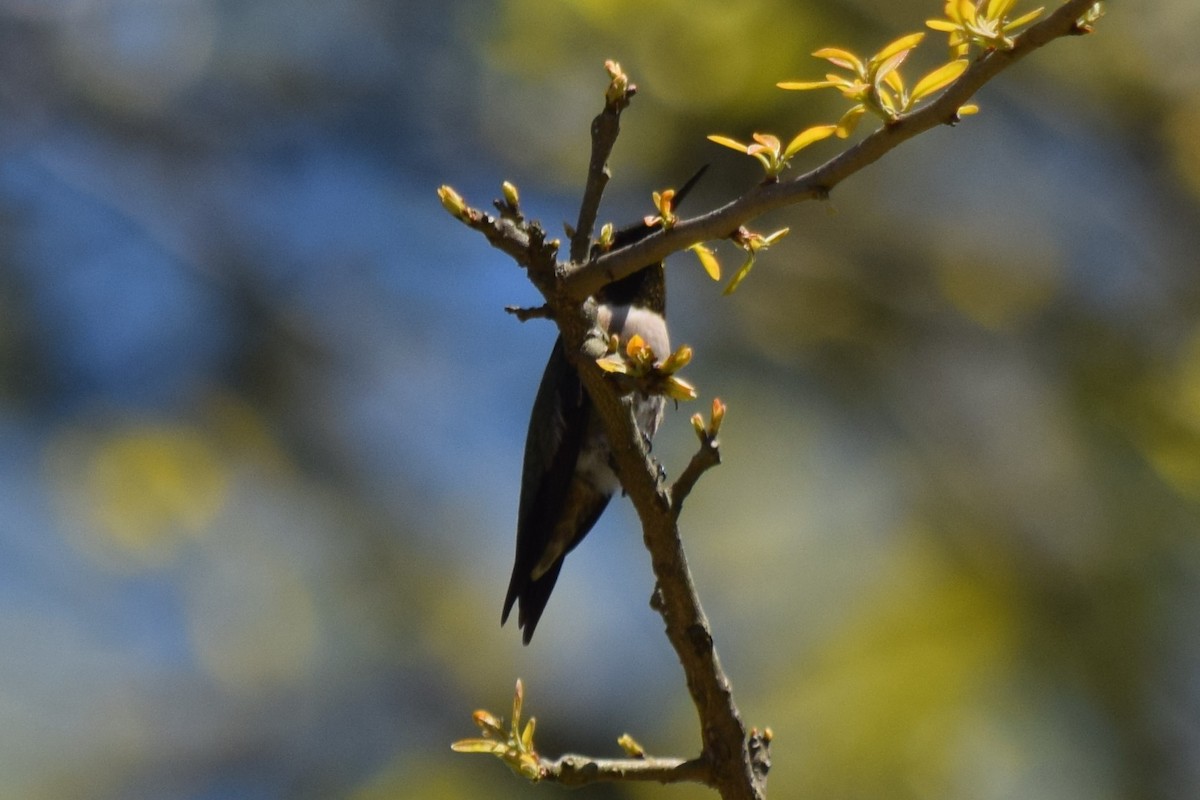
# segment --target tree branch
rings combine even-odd
[[[1068,0],[1053,13],[1015,39],[1013,50],[987,52],[930,104],[887,125],[814,170],[795,179],[761,184],[722,208],[675,225],[629,246],[587,262],[596,212],[608,179],[606,163],[619,131],[619,114],[634,92],[615,65],[610,65],[611,82],[605,109],[593,124],[593,152],[578,225],[571,238],[571,263],[556,263],[557,243],[546,240],[542,228],[511,213],[497,219],[467,206],[446,186],[442,203],[463,222],[485,234],[491,243],[525,267],[562,334],[566,352],[588,392],[607,433],[620,482],[637,510],[656,580],[651,606],[661,615],[668,638],[681,663],[701,727],[702,753],[697,759],[601,760],[572,755],[544,764],[548,778],[569,785],[618,780],[699,781],[717,789],[725,800],[763,800],[770,761],[770,731],[747,733],[721,664],[687,564],[678,525],[681,507],[703,472],[719,462],[715,420],[697,453],[672,488],[666,486],[637,426],[631,407],[593,359],[582,353],[592,323],[585,300],[605,285],[697,242],[725,238],[746,222],[776,208],[827,195],[832,188],[909,139],[938,125],[956,123],[958,109],[984,84],[1017,61],[1055,38],[1081,32],[1076,22],[1095,0]]]
[[[731,685],[722,668],[688,565],[677,523],[678,512],[644,444],[629,405],[620,399],[598,365],[580,356],[575,365],[606,427],[621,484],[631,498],[643,527],[644,542],[651,555],[656,588],[652,605],[662,615],[667,635],[684,670],[687,686],[697,711],[702,734],[703,758],[712,763],[712,784],[726,800],[761,800],[765,795],[765,775],[756,772],[746,731],[733,697]]]
[[[1012,50],[992,50],[979,58],[933,102],[881,128],[816,169],[793,179],[760,184],[729,204],[695,218],[683,220],[632,245],[605,254],[585,264],[577,260],[563,268],[565,289],[576,300],[592,295],[603,286],[627,276],[646,264],[657,262],[696,243],[727,238],[740,226],[770,211],[808,200],[825,198],[833,188],[907,140],[937,126],[957,123],[957,111],[985,84],[1030,53],[1057,38],[1078,33],[1077,21],[1096,0],[1069,0],[1042,21],[1015,38]]]

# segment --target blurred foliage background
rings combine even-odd
[[[536,301],[518,269],[442,212],[433,189],[447,182],[483,206],[507,178],[550,229],[573,217],[608,58],[618,59],[642,89],[626,117],[603,218],[625,223],[650,211],[649,192],[679,183],[703,162],[714,166],[685,213],[726,201],[758,179],[754,162],[704,141],[705,134],[792,133],[841,113],[835,93],[779,93],[775,80],[820,78],[826,67],[807,54],[828,44],[868,53],[938,13],[940,2],[527,0],[423,3],[400,0],[0,0],[0,798],[459,798],[553,796],[558,789],[526,786],[491,759],[450,754],[478,706],[503,713],[520,675],[543,751],[616,754],[615,737],[628,730],[654,754],[696,753],[695,717],[648,597],[653,583],[630,508],[618,502],[572,559],[531,647],[497,622],[510,567],[524,426],[553,332],[545,323],[516,324],[501,307]],[[772,797],[1108,800],[1200,796],[1200,61],[1195,0],[1150,3],[1113,3],[1094,37],[1054,43],[982,91],[982,114],[909,143],[832,194],[763,222],[793,229],[730,299],[684,256],[670,268],[674,338],[697,348],[688,378],[728,403],[723,468],[706,476],[683,517],[692,565],[747,721],[776,731]],[[694,443],[685,407],[670,415],[655,452],[677,474]],[[700,788],[598,787],[579,794],[597,798],[708,797]],[[933,35],[913,59],[930,67],[943,55]],[[835,152],[828,142],[804,152],[801,168]]]

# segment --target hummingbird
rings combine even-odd
[[[529,643],[559,576],[565,558],[591,530],[620,486],[614,467],[611,447],[601,421],[574,367],[568,361],[561,335],[552,348],[533,406],[526,439],[519,504],[515,560],[500,622],[505,624],[515,603],[519,606],[518,627],[523,629],[523,644]],[[660,260],[600,289],[596,296],[598,325],[609,335],[617,335],[622,346],[634,335],[639,335],[658,357],[666,357],[670,347],[665,315],[665,268]],[[661,423],[665,407],[665,397],[634,392],[632,401],[639,430],[648,444]],[[661,228],[661,219],[645,220],[615,232],[612,247],[618,248],[633,244]],[[706,164],[674,195],[676,207],[704,173]]]

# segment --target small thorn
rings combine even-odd
[[[649,604],[652,609],[656,611],[661,611],[665,606],[665,602],[660,585],[656,583],[650,598]]]
[[[533,307],[505,306],[504,310],[508,313],[517,317],[520,322],[526,322],[532,319],[538,318],[543,319],[552,319],[552,313],[548,303],[541,306]]]

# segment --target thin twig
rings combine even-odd
[[[582,262],[589,254],[592,236],[602,196],[610,177],[608,159],[620,133],[620,116],[636,92],[636,86],[630,84],[624,91],[606,100],[605,107],[594,119],[591,126],[592,147],[588,173],[577,223],[571,238],[570,258],[574,262]]]
[[[528,267],[531,262],[531,255],[536,249],[534,238],[544,239],[544,234],[536,223],[516,223],[511,220],[495,216],[475,208],[467,208],[459,218],[461,222],[484,235],[490,244],[508,255],[521,266]]]
[[[705,471],[721,463],[721,458],[717,440],[713,437],[706,437],[701,442],[700,449],[695,453],[687,466],[671,487],[670,494],[673,511],[677,519],[681,512],[683,503]]]
[[[689,782],[711,784],[711,765],[702,759],[687,760],[666,758],[624,759],[598,759],[587,756],[570,754],[561,757],[555,762],[541,762],[545,772],[543,779],[553,781],[568,786],[581,786],[599,782],[628,781],[642,781],[666,784]]]

